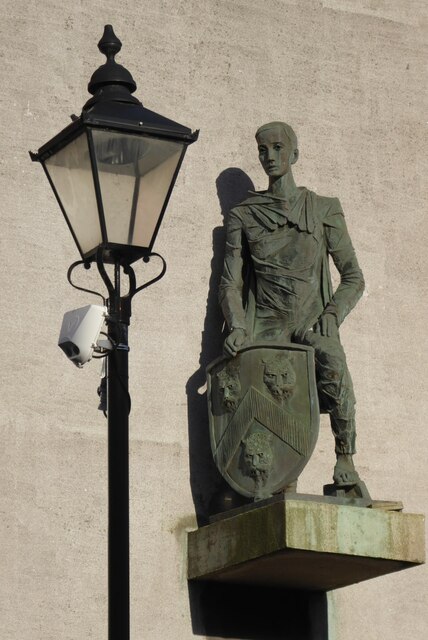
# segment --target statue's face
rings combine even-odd
[[[289,171],[291,164],[296,160],[292,146],[282,127],[272,127],[274,128],[264,130],[257,136],[257,140],[259,153],[259,159],[265,171],[268,176],[277,177],[285,175]]]

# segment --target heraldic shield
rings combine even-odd
[[[319,409],[315,375],[314,354],[312,347],[289,343],[270,345],[256,344],[241,349],[233,359],[221,357],[210,364],[207,369],[209,418],[211,444],[214,460],[220,472],[232,488],[242,495],[258,500],[266,498],[295,482],[312,454],[318,436],[319,426]]]

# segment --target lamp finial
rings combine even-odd
[[[94,73],[88,85],[88,91],[95,96],[95,102],[99,99],[106,99],[106,95],[97,95],[100,90],[105,94],[107,87],[115,87],[114,91],[118,92],[118,100],[133,102],[137,100],[129,95],[136,90],[136,84],[128,70],[124,67],[115,61],[116,54],[121,50],[122,44],[115,34],[112,25],[106,25],[101,39],[98,44],[99,51],[107,56],[107,60]],[[86,108],[94,103],[94,99],[91,99],[84,108]],[[110,89],[107,94],[112,100],[112,92]],[[130,97],[127,100],[125,96],[125,93]],[[127,91],[124,93],[125,88]]]
[[[98,44],[99,51],[105,55],[106,55],[107,59],[114,62],[114,58],[117,53],[121,50],[122,44],[115,34],[112,25],[105,25],[103,35]]]

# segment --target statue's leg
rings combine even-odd
[[[334,471],[334,481],[338,484],[349,484],[359,481],[358,474],[355,469],[352,456],[355,452],[356,429],[355,422],[355,399],[352,381],[346,362],[346,357],[338,336],[328,337],[317,333],[309,332],[305,337],[305,342],[315,348],[315,357],[317,385],[321,409],[328,412],[330,416],[332,430],[335,438],[335,449],[337,461]]]

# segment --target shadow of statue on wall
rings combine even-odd
[[[225,219],[229,211],[248,196],[248,191],[255,189],[251,180],[240,168],[228,168],[221,172],[216,181],[217,192],[224,224],[212,230],[212,246],[211,273],[209,283],[198,370],[189,378],[186,388],[188,404],[189,455],[190,481],[195,510],[199,526],[207,523],[210,514],[243,504],[248,501],[232,491],[220,475],[213,461],[209,436],[205,369],[210,362],[221,355],[225,336],[223,316],[218,301],[218,289],[223,267],[225,244]]]

